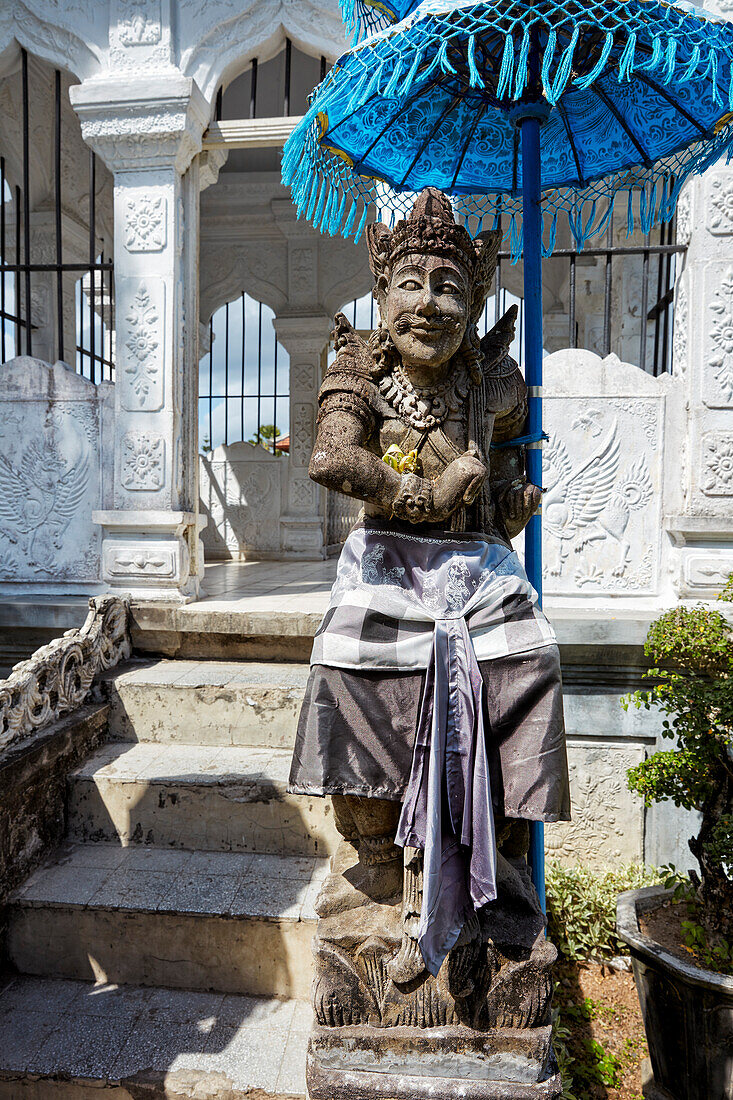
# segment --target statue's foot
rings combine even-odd
[[[402,892],[403,878],[403,866],[401,852],[397,858],[378,864],[366,865],[359,861],[343,872],[343,876],[353,888],[363,894],[367,899],[378,902],[386,902]]]
[[[417,940],[403,932],[399,953],[390,962],[387,966],[387,971],[394,984],[403,985],[411,983],[426,973],[426,967]]]

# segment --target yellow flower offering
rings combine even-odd
[[[401,473],[419,473],[419,462],[417,450],[413,449],[406,456],[397,444],[393,444],[387,449],[386,453],[382,456],[382,460],[398,472]]]

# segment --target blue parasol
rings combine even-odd
[[[313,94],[307,114],[284,147],[283,178],[300,213],[324,232],[359,238],[372,211],[407,213],[420,189],[432,185],[451,195],[456,216],[474,233],[505,224],[513,260],[524,256],[525,377],[529,390],[527,473],[534,484],[541,484],[542,401],[542,323],[541,256],[552,254],[559,219],[564,219],[577,249],[606,228],[621,200],[629,232],[671,219],[684,182],[733,149],[733,25],[689,4],[647,0],[487,0],[466,4],[440,0],[341,0],[345,16],[361,42],[341,57]],[[530,521],[525,536],[527,574],[541,595],[541,522],[539,514]],[[544,901],[543,826],[533,823],[531,857],[534,881]]]

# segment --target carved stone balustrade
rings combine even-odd
[[[16,665],[7,679],[0,682],[0,751],[12,742],[19,741],[64,715],[82,706],[88,696],[95,679],[100,673],[131,656],[129,601],[111,595],[91,598],[88,618],[81,628],[65,632],[63,636],[40,648],[27,660]]]

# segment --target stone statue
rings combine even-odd
[[[544,937],[545,920],[527,870],[528,822],[570,819],[558,647],[511,543],[539,505],[542,490],[526,481],[522,437],[526,417],[526,386],[508,350],[514,334],[515,307],[479,342],[477,327],[495,269],[500,234],[489,233],[474,241],[454,219],[451,204],[441,192],[428,188],[392,232],[382,223],[368,226],[367,241],[380,317],[378,329],[364,342],[341,314],[335,319],[336,356],[320,390],[318,432],[309,472],[315,481],[364,502],[363,514],[344,546],[327,614],[316,636],[291,770],[291,791],[330,796],[342,841],[316,905],[319,921],[315,944],[314,1025],[308,1068],[311,1100],[342,1097],[526,1097],[559,1095],[548,1033],[554,949]]]

